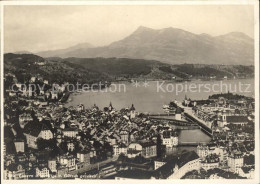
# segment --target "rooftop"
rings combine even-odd
[[[226,118],[227,122],[231,123],[242,122],[248,122],[248,118],[245,116],[227,116]]]

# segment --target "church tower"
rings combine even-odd
[[[133,103],[130,109],[130,119],[136,118],[135,117],[136,114],[134,104],[133,106]]]
[[[179,107],[176,109],[175,116],[176,121],[177,120],[181,120],[182,118],[181,112],[182,114],[182,112],[180,108]]]

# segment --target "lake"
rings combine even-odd
[[[114,108],[118,110],[122,108],[129,107],[134,104],[137,112],[162,113],[164,112],[162,108],[164,104],[169,104],[169,102],[175,100],[181,101],[186,97],[195,100],[208,99],[209,95],[220,93],[221,85],[222,83],[222,92],[225,93],[228,91],[239,94],[252,97],[254,96],[254,79],[241,79],[237,80],[213,81],[202,81],[198,80],[194,81],[179,83],[156,81],[148,81],[148,85],[145,86],[143,81],[138,82],[139,86],[133,85],[136,83],[120,83],[124,85],[124,91],[122,88],[115,90],[121,84],[115,84],[106,89],[108,91],[95,91],[83,92],[77,95],[71,95],[71,101],[64,106],[75,106],[81,103],[87,108],[91,107],[95,104],[101,108],[107,107],[111,101]],[[193,130],[183,130],[180,132],[179,139],[180,142],[210,142],[211,138],[199,129]],[[186,146],[182,147],[172,148],[167,150],[167,154],[175,154],[184,150],[192,150],[196,151],[196,147],[192,146]],[[177,93],[176,90],[181,85],[184,87],[183,91]],[[186,86],[192,86],[192,90],[189,88],[185,89]],[[206,90],[211,86],[213,90]],[[228,90],[224,89],[224,86],[227,86]],[[244,88],[240,86],[245,84]],[[198,91],[199,87],[201,91]],[[234,90],[236,86],[236,91]]]
[[[162,106],[165,104],[169,104],[169,102],[175,100],[181,101],[186,97],[195,100],[207,99],[209,95],[223,92],[223,93],[227,92],[226,85],[230,92],[241,94],[248,96],[253,97],[254,93],[254,79],[240,79],[238,80],[212,81],[202,81],[198,80],[194,81],[179,83],[168,82],[158,81],[148,81],[148,86],[144,86],[144,81],[140,81],[139,84],[141,86],[136,87],[133,83],[129,83],[113,84],[103,92],[99,91],[93,91],[83,92],[77,95],[71,95],[70,97],[71,101],[66,104],[65,107],[71,106],[75,106],[81,103],[85,105],[86,108],[92,107],[95,104],[101,108],[107,107],[111,101],[114,108],[118,110],[122,108],[129,107],[133,104],[138,112],[161,113],[163,112]],[[182,85],[183,89],[181,92],[176,91],[176,89],[180,91]],[[239,90],[239,85],[242,86]],[[210,87],[210,90],[207,89]],[[247,89],[245,88],[250,87]]]

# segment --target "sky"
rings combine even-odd
[[[103,46],[122,39],[134,32],[139,26],[143,26],[155,29],[160,29],[170,27],[179,28],[197,34],[205,33],[216,36],[236,31],[242,32],[253,38],[254,32],[254,7],[251,5],[162,5],[123,5],[92,5],[78,6],[74,5],[60,6],[51,5],[47,6],[27,6],[13,6],[4,6],[4,52],[28,51],[35,52],[65,48],[81,43],[87,42],[95,46]]]

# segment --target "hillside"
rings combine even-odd
[[[47,60],[43,58],[36,55],[30,54],[13,54],[9,53],[4,55],[4,67],[5,73],[11,72],[15,74],[19,82],[23,82],[28,80],[32,76],[39,75],[45,79],[49,80],[52,84],[54,82],[58,83],[62,83],[66,82],[73,83],[79,82],[80,83],[86,83],[90,84],[101,81],[110,81],[109,77],[97,71],[94,71],[83,68],[79,65],[71,63],[67,63],[63,61],[58,62],[54,60]]]
[[[79,65],[86,69],[100,72],[113,78],[123,77],[128,79],[132,78],[161,79],[171,79],[174,77],[178,79],[207,79],[211,77],[214,77],[218,79],[222,79],[226,76],[228,78],[247,78],[254,77],[254,66],[234,65],[218,65],[196,64],[188,64],[172,65],[163,63],[158,61],[150,60],[135,59],[121,58],[70,58],[60,59],[60,58],[56,60],[70,63]]]
[[[19,82],[27,81],[32,76],[39,75],[51,82],[61,83],[66,82],[74,83],[78,82],[82,84],[85,83],[92,84],[101,81],[106,81],[129,80],[134,78],[154,80],[160,79],[171,80],[174,78],[178,80],[203,79],[208,79],[212,77],[218,79],[222,79],[226,76],[228,78],[243,78],[254,77],[254,66],[230,65],[218,65],[190,64],[172,65],[152,60],[120,58],[65,58],[65,59],[54,57],[46,59],[32,54],[13,54],[9,53],[4,55],[4,68],[6,73],[11,72],[15,74]]]
[[[150,73],[152,68],[156,65],[162,64],[160,62],[156,61],[138,59],[118,58],[67,58],[62,61],[64,61],[70,63],[79,65],[87,69],[100,72],[106,74],[110,76],[126,76],[135,77],[141,75],[146,75]]]
[[[55,56],[63,57],[93,58],[97,57],[112,58],[110,57],[125,58],[155,60],[170,64],[181,64],[185,63],[196,64],[218,64],[241,65],[254,65],[254,40],[243,33],[234,32],[219,36],[214,37],[206,34],[196,34],[183,30],[175,28],[168,28],[157,30],[140,26],[134,33],[119,41],[114,42],[107,46],[77,49],[71,49],[67,52],[60,54],[56,52]],[[39,55],[46,57],[54,56],[55,55],[45,55],[39,52]]]

